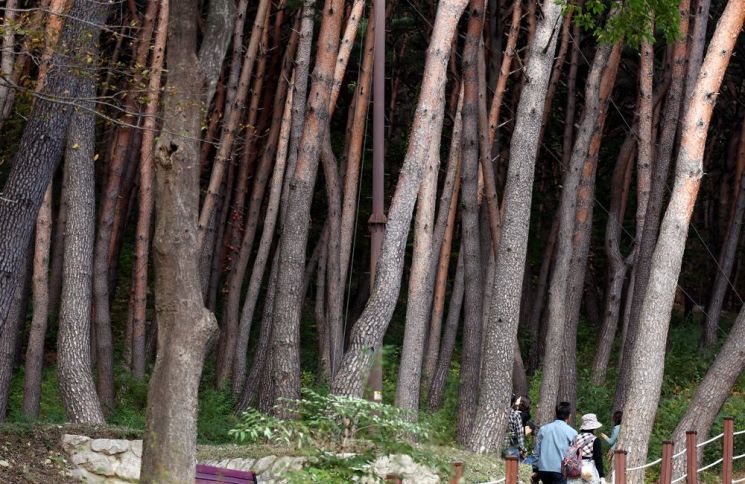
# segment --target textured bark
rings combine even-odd
[[[577,357],[576,344],[581,302],[584,290],[591,236],[593,209],[595,200],[595,179],[602,134],[608,110],[609,99],[614,87],[621,54],[621,44],[617,43],[613,46],[603,72],[598,95],[599,112],[587,152],[583,154],[584,161],[580,178],[576,193],[576,208],[573,222],[572,251],[570,265],[573,269],[569,272],[566,291],[566,315],[563,346],[562,367],[559,390],[559,401],[576,402],[577,372],[576,361]]]
[[[213,165],[209,183],[199,216],[197,239],[197,245],[201,252],[203,247],[207,230],[211,219],[214,215],[220,193],[219,189],[223,181],[232,149],[249,86],[254,65],[258,52],[259,42],[266,27],[266,23],[271,4],[270,0],[261,0],[258,6],[249,42],[244,57],[236,87],[230,82],[234,80],[232,71],[228,87],[228,103],[220,141]],[[233,63],[238,62],[237,50],[242,46],[234,46],[234,52]],[[244,21],[242,15],[238,22]]]
[[[236,408],[237,413],[246,410],[250,406],[255,404],[255,400],[259,397],[260,389],[263,380],[270,380],[271,368],[266,368],[271,359],[269,355],[273,322],[274,295],[276,291],[277,273],[279,265],[279,251],[275,250],[267,288],[267,296],[264,302],[264,306],[257,345],[252,364]]]
[[[735,282],[730,279],[742,230],[743,218],[745,211],[745,180],[742,175],[738,184],[740,190],[735,193],[735,199],[734,208],[719,257],[718,267],[706,313],[706,322],[703,345],[710,346],[716,343],[720,317],[724,300],[729,288]],[[743,120],[737,154],[738,165],[745,163],[745,122]]]
[[[406,155],[392,200],[370,300],[351,332],[348,349],[332,384],[332,392],[336,394],[361,397],[373,356],[373,351],[380,348],[383,336],[392,316],[399,293],[407,238],[418,188],[424,175],[430,145],[438,116],[442,115],[444,104],[443,94],[452,38],[459,19],[466,5],[465,0],[447,0],[440,2],[427,54],[419,99]]]
[[[561,41],[556,59],[554,65],[546,97],[546,105],[550,109],[545,109],[543,114],[541,138],[542,140],[551,112],[551,108],[558,84],[561,76],[569,46],[570,34],[570,29],[573,25],[571,21],[573,16],[573,11],[570,10],[565,13],[562,25],[561,36]]]
[[[637,246],[635,265],[635,276],[628,324],[621,357],[620,370],[614,400],[614,409],[620,409],[624,407],[629,386],[629,376],[632,363],[631,359],[637,339],[640,314],[648,283],[653,252],[657,243],[661,212],[670,164],[675,144],[675,139],[680,121],[679,117],[683,93],[686,62],[686,37],[688,30],[688,16],[689,0],[682,0],[680,5],[681,17],[679,28],[681,38],[674,44],[672,58],[672,78],[664,110],[662,125],[657,146],[646,214],[644,220],[644,229]]]
[[[0,82],[0,128],[9,113],[14,97],[12,93],[13,87],[7,82],[5,78],[13,79],[14,75],[15,59],[15,40],[16,28],[14,24],[16,19],[17,0],[6,0],[3,18],[3,29],[0,59],[0,71],[3,75],[3,79]]]
[[[687,54],[687,73],[685,85],[685,94],[683,100],[683,106],[686,110],[692,98],[693,90],[700,70],[704,55],[706,43],[706,35],[709,18],[709,13],[711,0],[697,0],[694,13],[692,20],[692,33],[689,42]]]
[[[608,98],[601,97],[601,84],[604,77],[614,69],[609,60],[614,46],[602,43],[596,50],[585,90],[585,106],[569,164],[564,175],[559,210],[559,231],[557,237],[556,258],[549,289],[548,314],[549,325],[546,338],[540,396],[540,403],[537,414],[537,421],[542,424],[553,421],[555,405],[559,396],[559,389],[563,365],[562,360],[566,343],[565,331],[571,339],[573,335],[572,327],[574,323],[569,292],[570,284],[570,272],[585,270],[573,264],[575,223],[579,191],[586,160],[590,158],[589,153],[598,128],[602,128],[602,123]]]
[[[42,90],[43,98],[36,99],[21,137],[13,165],[3,188],[0,209],[0,332],[6,323],[17,284],[17,279],[25,264],[26,251],[35,225],[37,213],[42,202],[44,193],[61,158],[68,125],[72,116],[72,108],[68,105],[61,106],[52,99],[69,97],[69,93],[77,93],[82,79],[86,74],[79,74],[78,70],[95,42],[100,25],[104,23],[108,6],[89,0],[76,0],[68,13],[67,20],[61,34],[60,46],[51,57],[51,63],[58,67],[49,72]]]
[[[124,174],[132,143],[134,128],[130,125],[135,123],[141,110],[137,91],[144,84],[143,73],[147,65],[147,59],[151,44],[151,39],[159,4],[156,0],[150,0],[147,6],[135,53],[132,89],[125,97],[124,113],[119,120],[124,124],[118,126],[113,136],[109,157],[108,175],[101,199],[98,215],[98,225],[94,250],[93,275],[93,312],[94,324],[100,336],[95,342],[109,348],[100,348],[108,354],[112,353],[110,296],[113,291],[109,286],[109,250],[112,239],[117,203],[119,199]],[[104,364],[99,367],[98,379],[99,385],[107,386],[106,381],[113,381],[113,362],[104,356]],[[105,405],[111,405],[113,394],[108,389],[102,397]],[[137,287],[137,278],[134,285]]]
[[[152,184],[153,180],[152,168],[153,164],[156,123],[156,115],[158,111],[164,58],[167,37],[168,15],[167,8],[161,8],[159,13],[149,80],[146,109],[144,115],[140,162],[140,214],[137,224],[135,271],[136,275],[134,293],[134,299],[132,333],[132,372],[135,378],[140,380],[144,379],[146,362],[145,341],[146,310],[147,304],[147,280],[151,217],[153,206]],[[99,378],[103,377],[99,369]],[[102,329],[97,326],[97,332]]]
[[[28,292],[32,269],[31,261],[32,257],[29,255],[26,269],[19,278],[19,284],[14,295],[8,319],[8,323],[0,332],[0,424],[5,420],[13,372],[16,366],[17,347],[21,340],[21,334],[26,318]]]
[[[463,159],[461,193],[462,239],[461,244],[464,255],[464,270],[465,290],[463,334],[463,349],[461,359],[459,402],[457,418],[457,439],[460,444],[465,444],[468,440],[473,422],[478,399],[482,324],[483,286],[482,281],[482,263],[486,264],[486,260],[482,260],[479,220],[479,137],[478,120],[479,86],[478,63],[479,45],[483,28],[484,0],[470,0],[467,10],[468,20],[462,63],[463,102],[462,113],[462,155]]]
[[[567,80],[567,100],[566,113],[564,121],[564,127],[561,165],[562,165],[561,173],[569,165],[572,152],[572,148],[574,136],[574,122],[576,114],[576,101],[577,97],[576,93],[577,73],[579,61],[581,36],[579,24],[574,22],[572,32],[572,51],[570,57],[570,65]]]
[[[499,446],[507,424],[507,412],[512,384],[512,373],[520,308],[521,289],[525,265],[535,164],[539,146],[539,136],[544,103],[556,46],[556,30],[559,24],[560,5],[547,1],[543,6],[543,18],[537,27],[534,42],[530,44],[530,59],[525,73],[530,81],[523,89],[517,110],[515,129],[511,140],[510,159],[503,201],[505,207],[502,221],[502,237],[497,255],[492,297],[486,329],[480,388],[479,404],[468,447],[483,452],[495,449]]]
[[[409,273],[408,302],[406,309],[406,323],[397,382],[395,405],[411,412],[409,416],[415,421],[418,417],[420,388],[422,381],[422,366],[428,325],[431,312],[431,274],[434,269],[432,262],[434,255],[434,229],[438,174],[440,163],[440,141],[443,115],[435,126],[427,165],[419,190],[415,223],[414,245],[411,268]]]
[[[202,76],[197,61],[196,0],[180,0],[169,6],[167,51],[168,75],[164,98],[163,130],[157,142],[155,156],[156,218],[153,248],[155,276],[155,309],[158,328],[158,350],[149,388],[140,482],[190,482],[195,478],[197,398],[203,362],[210,338],[216,331],[215,317],[204,308],[199,277],[196,221],[199,207],[199,132],[201,117]],[[169,5],[161,1],[161,10]]]
[[[629,133],[619,152],[612,178],[610,191],[611,195],[608,219],[605,235],[605,245],[608,262],[608,279],[603,320],[592,370],[592,380],[595,385],[602,385],[605,381],[605,377],[619,320],[624,284],[630,261],[624,259],[620,247],[620,240],[623,221],[621,215],[624,210],[624,192],[628,191],[627,179],[629,181],[636,140],[634,133]]]
[[[64,237],[66,229],[68,206],[68,190],[63,177],[63,181],[60,192],[59,201],[59,207],[54,221],[53,238],[53,243],[50,266],[49,295],[49,311],[50,315],[57,315],[59,311],[59,302],[61,293],[64,252]]]
[[[295,33],[290,40],[286,51],[279,83],[274,99],[271,126],[266,145],[254,177],[254,182],[249,202],[245,228],[238,257],[228,277],[227,288],[227,298],[224,309],[222,335],[225,341],[218,359],[217,374],[217,384],[222,385],[230,379],[233,368],[239,329],[239,314],[241,291],[259,222],[262,205],[268,182],[272,173],[272,164],[277,153],[277,145],[281,129],[286,95],[288,88],[291,69],[298,37]]]
[[[460,172],[461,168],[461,155],[462,139],[461,135],[462,123],[462,97],[461,95],[451,136],[451,141],[447,171],[440,199],[438,213],[434,231],[433,256],[430,270],[429,291],[428,296],[431,300],[432,308],[429,329],[429,334],[426,340],[426,352],[424,356],[421,393],[424,397],[429,394],[432,379],[435,374],[441,342],[442,322],[453,238],[455,230],[461,180]]]
[[[299,344],[299,330],[301,303],[298,290],[305,267],[305,253],[310,215],[310,209],[317,172],[320,150],[328,128],[329,116],[329,102],[339,42],[339,36],[343,10],[340,0],[327,0],[323,10],[323,19],[319,34],[317,59],[313,74],[303,132],[299,142],[299,152],[287,199],[287,209],[280,246],[280,264],[278,275],[271,348],[273,397],[275,401],[298,398],[300,389]],[[279,410],[278,414],[285,417],[291,416],[284,410]]]
[[[33,267],[33,303],[32,318],[27,347],[24,369],[24,382],[23,415],[32,420],[38,418],[39,414],[45,337],[49,313],[49,259],[51,232],[51,210],[52,188],[51,183],[46,191],[37,219]]]
[[[745,368],[745,308],[742,308],[724,344],[718,353],[716,358],[699,384],[684,416],[678,423],[672,438],[676,453],[685,448],[685,432],[692,430],[697,432],[699,441],[707,440],[712,426],[727,399],[732,395],[733,386]],[[674,460],[674,479],[685,473],[685,459]],[[699,459],[704,450],[699,449]]]
[[[246,355],[253,315],[265,269],[270,253],[275,233],[275,229],[279,213],[279,205],[285,173],[291,123],[294,87],[291,81],[285,103],[277,149],[277,156],[272,176],[269,197],[265,213],[263,230],[257,254],[253,266],[239,325],[232,372],[233,376],[232,385],[234,393],[239,394],[244,384],[246,369]]]
[[[450,368],[453,351],[455,346],[458,327],[460,319],[465,287],[464,282],[464,271],[463,252],[460,250],[448,310],[446,324],[439,352],[439,356],[435,372],[432,378],[432,383],[428,395],[428,408],[432,411],[439,409],[442,405],[446,381]]]
[[[637,339],[633,353],[628,400],[635,403],[624,408],[624,420],[617,448],[639,449],[629,456],[629,465],[634,466],[644,463],[661,390],[668,326],[690,220],[703,172],[702,160],[706,137],[716,97],[738,35],[745,19],[745,0],[729,0],[714,33],[693,92],[692,100],[683,119],[674,185],[670,201],[661,225],[659,238],[652,259],[649,280],[640,317],[639,334],[644,336]],[[630,483],[643,482],[643,471],[630,478]]]
[[[358,189],[360,174],[360,165],[367,124],[369,103],[372,91],[372,80],[375,26],[373,20],[375,11],[371,8],[366,30],[363,51],[363,57],[356,89],[354,95],[354,110],[348,148],[346,154],[346,167],[344,175],[344,189],[341,220],[340,253],[340,280],[346,284],[348,278],[357,210]]]
[[[494,143],[499,125],[501,106],[503,102],[506,86],[510,73],[513,60],[516,54],[515,51],[520,30],[520,24],[522,9],[522,4],[520,0],[515,0],[512,7],[512,15],[510,28],[507,43],[500,68],[499,75],[496,85],[489,113],[489,135],[490,145]]]
[[[65,176],[69,192],[69,202],[65,239],[63,280],[57,349],[60,392],[66,415],[71,422],[100,424],[105,422],[99,397],[103,400],[103,395],[97,395],[92,374],[90,351],[92,288],[92,266],[95,235],[95,212],[94,145],[95,123],[92,101],[81,101],[81,108],[76,108],[69,126],[65,159]],[[95,95],[95,78],[89,78],[81,83],[79,94],[83,99],[92,100]],[[109,381],[109,388],[113,400],[113,381]],[[99,366],[101,359],[111,355],[99,355]]]
[[[203,100],[205,106],[209,107],[215,92],[222,69],[223,62],[229,45],[231,32],[230,27],[235,23],[239,23],[242,27],[244,15],[238,16],[234,0],[210,0],[208,4],[208,9],[206,23],[204,27],[204,36],[201,42],[199,52],[199,66],[204,75],[205,93]]]
[[[528,357],[528,371],[532,373],[537,369],[542,353],[541,349],[543,345],[541,337],[541,318],[545,304],[546,294],[550,271],[554,258],[554,254],[559,225],[558,218],[554,217],[547,242],[543,253],[541,265],[535,291],[535,299],[532,306],[528,327],[531,337],[531,342]]]

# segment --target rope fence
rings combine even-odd
[[[738,455],[734,455],[734,436],[745,435],[745,430],[734,432],[734,419],[728,416],[724,421],[724,428],[723,432],[702,442],[697,442],[697,432],[693,431],[686,432],[685,441],[685,448],[674,454],[674,444],[671,440],[664,442],[662,448],[662,457],[646,464],[630,468],[626,466],[627,450],[616,450],[614,454],[614,469],[611,481],[615,484],[625,484],[629,473],[643,470],[660,465],[660,484],[675,484],[683,481],[689,484],[698,484],[698,475],[709,470],[721,465],[721,480],[723,484],[745,483],[745,477],[733,480],[733,465],[735,461],[745,458],[745,453]],[[698,453],[706,446],[720,440],[724,440],[721,458],[699,468]],[[685,454],[685,473],[673,479],[673,461]]]

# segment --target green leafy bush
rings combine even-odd
[[[390,405],[371,402],[363,399],[322,394],[306,388],[302,392],[302,399],[295,401],[287,401],[282,403],[285,410],[289,410],[298,417],[293,420],[283,420],[252,410],[243,413],[237,426],[228,433],[240,443],[253,443],[263,442],[300,448],[312,445],[320,448],[327,447],[346,449],[353,443],[367,442],[372,443],[393,442],[414,439],[427,439],[430,433],[427,425],[412,422],[411,416],[408,412]]]

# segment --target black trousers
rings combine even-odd
[[[542,484],[565,484],[567,482],[562,473],[554,472],[538,471],[538,478]]]

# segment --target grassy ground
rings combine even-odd
[[[17,459],[28,467],[24,478],[31,482],[40,482],[52,474],[59,475],[60,467],[56,465],[55,446],[65,420],[54,369],[51,365],[44,373],[40,420],[32,427],[21,415],[23,372],[19,371],[14,376],[7,420],[12,425],[0,427],[0,458]],[[678,421],[685,411],[697,384],[704,375],[716,352],[701,353],[698,348],[700,321],[682,321],[675,319],[671,328],[665,369],[666,375],[649,453],[650,460],[659,457],[662,441],[670,437]],[[469,483],[504,475],[499,460],[491,456],[479,456],[454,448],[455,416],[457,401],[457,363],[448,378],[445,403],[442,409],[432,414],[421,414],[432,430],[429,441],[409,450],[445,473],[452,461],[461,460],[465,462]],[[281,455],[289,450],[275,447],[235,446],[227,432],[236,425],[237,417],[231,412],[235,400],[229,393],[213,389],[211,367],[208,363],[200,395],[198,434],[201,455],[206,457],[215,453],[229,457],[242,456]],[[116,404],[108,418],[109,426],[100,429],[80,428],[91,435],[132,437],[140,435],[143,429],[147,390],[147,384],[133,380],[125,371],[119,371],[116,376],[119,389]],[[594,354],[595,330],[583,326],[579,334],[578,356],[580,381],[577,405],[580,412],[595,412],[608,427],[616,376],[614,370],[609,371],[607,385],[595,388],[590,382],[589,370]],[[734,416],[736,429],[745,429],[745,378],[740,378],[720,416]],[[389,402],[395,393],[396,363],[398,356],[392,346],[386,351],[385,396]],[[721,443],[706,446],[705,462],[716,460],[721,453]],[[304,385],[314,385],[314,370],[310,366],[303,376]],[[540,384],[540,374],[532,379],[531,395],[535,402]],[[745,453],[745,436],[735,439],[735,454]],[[704,476],[705,482],[719,482],[715,472]],[[711,431],[715,434],[721,432],[721,417]],[[736,471],[745,475],[745,464]],[[307,354],[303,361],[310,362],[312,355]],[[651,483],[656,476],[653,472],[649,477]],[[43,464],[38,470],[34,462]]]

